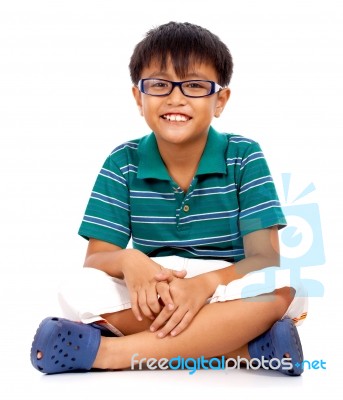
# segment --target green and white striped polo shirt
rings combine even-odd
[[[211,126],[209,132],[207,142],[195,176],[187,193],[184,193],[169,175],[158,150],[154,133],[135,140],[129,141],[114,149],[105,162],[96,180],[79,232],[85,238],[95,238],[125,248],[132,236],[132,246],[151,256],[177,255],[189,258],[201,258],[224,259],[231,262],[236,262],[244,257],[242,237],[251,232],[276,225],[280,227],[287,225],[284,217],[270,172],[260,147],[256,142],[238,135],[217,133]]]

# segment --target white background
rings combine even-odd
[[[341,354],[337,322],[341,317],[339,275],[341,260],[338,232],[341,202],[336,188],[342,177],[337,168],[339,153],[339,137],[342,131],[342,91],[343,49],[342,14],[339,1],[265,0],[216,1],[190,0],[123,2],[106,0],[90,1],[13,0],[0,2],[0,232],[1,288],[0,393],[4,392],[6,399],[25,397],[43,398],[112,396],[117,397],[122,389],[146,399],[156,395],[162,398],[191,395],[204,399],[210,396],[253,393],[255,397],[313,395],[324,396],[327,390],[337,385],[341,372],[336,366]],[[287,172],[292,174],[289,201],[293,200],[312,181],[317,190],[300,200],[300,204],[319,203],[326,256],[325,265],[305,269],[304,275],[321,281],[325,289],[324,297],[310,299],[310,312],[307,322],[299,329],[307,359],[325,359],[328,370],[307,371],[301,378],[285,378],[277,374],[233,372],[227,375],[202,371],[191,377],[185,372],[144,372],[43,376],[31,368],[29,361],[30,344],[38,323],[46,316],[59,313],[55,295],[60,281],[82,266],[87,243],[76,234],[95,178],[105,158],[114,147],[126,140],[139,137],[149,132],[132,99],[128,65],[133,48],[147,30],[171,20],[196,23],[209,29],[219,36],[231,50],[235,66],[231,87],[232,96],[225,112],[213,125],[218,130],[245,135],[260,142],[278,186],[280,198],[284,201],[280,175]]]

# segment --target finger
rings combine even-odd
[[[140,312],[138,305],[138,297],[137,292],[132,292],[130,298],[131,296],[131,305],[132,311],[135,317],[138,321],[142,321],[143,319]]]
[[[187,271],[185,270],[178,271],[178,270],[167,269],[163,269],[163,270],[159,272],[155,275],[155,279],[159,281],[163,281],[164,280],[170,282],[172,281],[174,277],[180,278],[184,278],[187,274]]]
[[[151,325],[150,327],[150,331],[153,332],[157,331],[158,329],[166,323],[172,314],[173,312],[164,307],[162,310]]]
[[[185,270],[178,271],[176,270],[172,270],[172,272],[174,276],[179,278],[183,278],[187,275],[187,271]]]
[[[172,274],[169,269],[168,271],[167,269],[162,271],[161,271],[156,274],[155,274],[154,278],[159,281],[170,281],[168,280],[172,279]]]
[[[147,290],[147,305],[152,312],[152,313],[157,314],[161,311],[161,306],[158,299],[158,293],[155,285],[154,285]]]
[[[142,289],[138,294],[138,305],[142,313],[147,317],[152,320],[155,319],[155,318],[152,312],[148,306],[147,301],[147,296],[146,291]]]
[[[171,336],[175,336],[179,334],[187,328],[192,320],[194,316],[189,310],[184,316],[180,323],[173,329],[170,333]]]
[[[166,336],[172,331],[176,328],[183,318],[185,314],[185,311],[179,308],[176,312],[174,312],[168,321],[162,328],[158,333],[157,336],[158,338],[162,338]]]
[[[166,282],[158,282],[156,286],[157,293],[159,294],[161,300],[168,310],[173,310],[174,308],[174,304],[170,293],[169,286]]]

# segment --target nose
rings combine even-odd
[[[181,88],[180,86],[174,86],[171,92],[167,97],[167,103],[170,104],[185,104],[186,102],[186,96],[182,93]]]

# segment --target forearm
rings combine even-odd
[[[203,285],[209,297],[214,293],[218,285],[226,285],[235,280],[240,279],[250,272],[256,271],[267,267],[279,265],[279,257],[267,257],[260,255],[256,255],[244,259],[223,269],[216,270],[206,273],[199,275],[196,277],[199,281],[199,283]]]
[[[118,278],[123,279],[124,277],[123,270],[124,266],[131,263],[135,263],[139,262],[144,269],[144,263],[151,263],[151,259],[143,253],[135,249],[122,249],[114,251],[106,251],[96,252],[91,254],[87,256],[83,267],[88,267],[95,268],[101,270],[105,272],[109,275]],[[160,268],[156,267],[156,272],[158,272]]]

